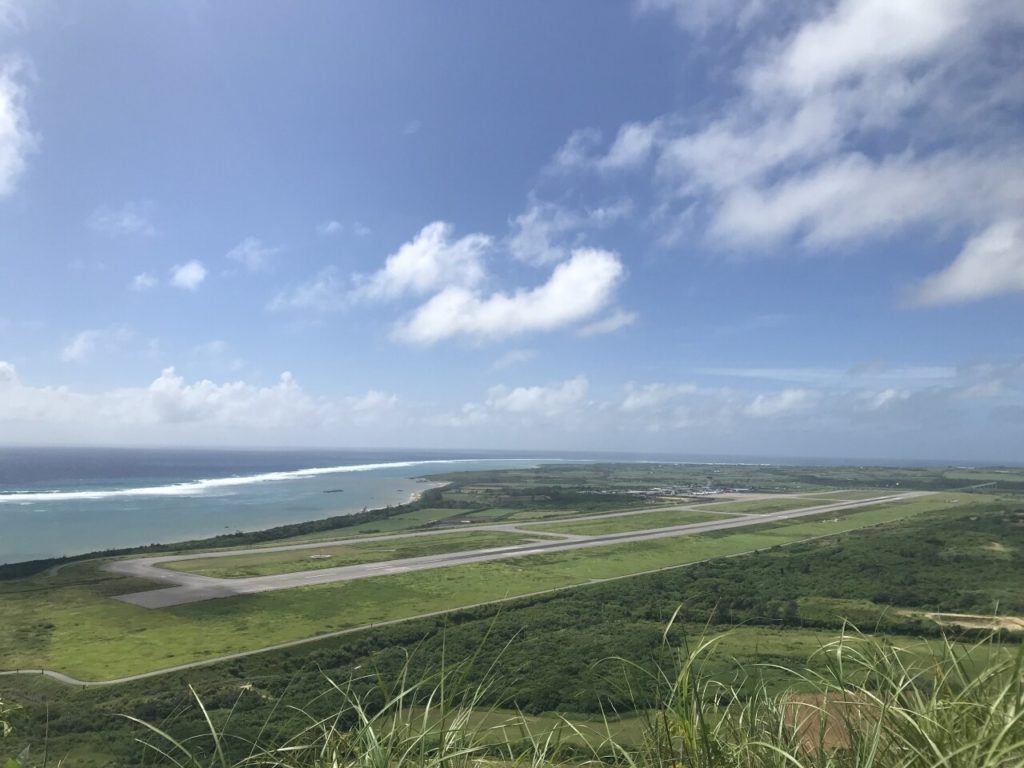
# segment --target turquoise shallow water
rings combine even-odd
[[[240,530],[247,531],[405,503],[413,494],[431,486],[415,478],[432,473],[535,466],[539,461],[531,458],[461,457],[452,460],[420,454],[338,452],[334,454],[263,454],[256,459],[240,452],[234,462],[219,454],[207,453],[184,461],[160,463],[159,457],[114,453],[99,460],[82,454],[59,462],[44,452],[27,458],[5,449],[0,455],[0,563],[76,554],[113,548],[170,542]],[[48,461],[56,466],[40,467]]]

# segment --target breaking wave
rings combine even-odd
[[[45,491],[0,493],[0,504],[7,503],[45,502],[79,500],[98,500],[121,497],[170,496],[190,496],[201,495],[209,490],[271,482],[307,478],[324,475],[441,464],[452,464],[489,461],[509,461],[509,459],[478,459],[442,459],[418,460],[312,468],[197,480],[157,486],[111,489],[96,489],[71,491],[55,490]],[[521,461],[534,461],[529,458]]]

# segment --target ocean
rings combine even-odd
[[[0,448],[0,564],[156,543],[165,543],[238,531],[249,531],[401,504],[430,485],[416,478],[432,473],[526,467],[559,460],[555,455],[445,451],[317,450],[293,451],[76,448]]]
[[[740,457],[667,454],[420,450],[238,450],[0,447],[0,564],[157,543],[167,543],[237,531],[250,531],[405,503],[415,493],[431,486],[416,478],[433,473],[527,467],[558,461],[655,461],[740,464],[936,466],[947,462],[866,461],[853,459]]]

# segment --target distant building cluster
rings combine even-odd
[[[721,494],[750,492],[754,489],[747,487],[719,486],[701,486],[689,485],[676,485],[638,489],[605,489],[590,492],[601,494],[629,495],[652,499],[667,497],[700,497],[713,496]]]

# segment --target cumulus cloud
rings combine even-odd
[[[0,198],[14,193],[17,181],[25,170],[28,155],[38,147],[38,140],[31,130],[28,115],[25,107],[26,93],[23,74],[24,67],[19,60],[0,62]],[[0,19],[7,17],[13,18],[12,11],[6,15],[0,8]]]
[[[199,260],[192,260],[183,264],[174,266],[171,271],[171,284],[182,289],[193,291],[197,290],[199,286],[205,279],[207,274],[207,270]]]
[[[290,373],[282,373],[276,382],[264,385],[238,380],[217,382],[209,379],[188,380],[172,367],[165,368],[147,385],[112,389],[95,393],[78,392],[65,387],[33,386],[23,382],[12,364],[0,360],[0,428],[7,437],[35,441],[42,435],[51,439],[76,440],[89,435],[117,436],[128,442],[167,442],[178,444],[184,439],[207,444],[236,444],[241,437],[260,435],[263,440],[278,442],[289,439],[307,445],[312,441],[335,444],[349,434],[349,429],[364,425],[375,430],[401,425],[405,417],[399,397],[379,390],[370,390],[363,394],[333,397],[315,397],[304,390]]]
[[[178,423],[211,422],[217,424],[284,426],[314,423],[321,414],[321,406],[301,390],[289,372],[282,373],[276,385],[265,387],[254,386],[241,381],[218,384],[206,379],[188,383],[169,366],[142,392],[135,393],[136,405],[148,410],[148,418],[159,423]]]
[[[593,405],[586,400],[590,384],[585,376],[580,375],[571,379],[547,385],[508,387],[504,385],[497,385],[489,388],[483,401],[465,403],[456,411],[432,416],[431,421],[450,427],[463,428],[499,424],[512,428],[537,424],[537,420],[542,419],[550,426],[551,419],[570,420]]]
[[[411,241],[404,244],[393,254],[387,257],[384,267],[371,275],[360,278],[358,287],[353,294],[355,298],[376,300],[393,299],[406,294],[420,295],[439,288],[449,286],[474,287],[484,279],[485,273],[483,258],[492,243],[491,237],[481,234],[470,234],[458,239],[453,239],[454,228],[449,223],[438,221],[427,225]]]
[[[250,272],[256,272],[266,269],[269,265],[273,256],[284,249],[279,246],[268,246],[259,239],[254,237],[247,237],[234,247],[226,254],[226,258],[242,265]]]
[[[152,205],[149,201],[137,202],[129,201],[118,208],[100,207],[93,211],[87,220],[87,225],[95,231],[111,236],[134,235],[152,236],[156,234],[156,228],[151,224]]]
[[[417,434],[428,444],[441,435],[458,435],[479,445],[507,448],[512,435],[519,435],[523,448],[536,447],[539,433],[547,445],[586,448],[610,439],[648,449],[745,454],[777,453],[782,445],[828,455],[896,455],[892,452],[947,459],[982,457],[996,445],[1003,460],[1022,460],[1019,423],[1004,419],[1024,411],[1024,361],[1009,360],[962,366],[952,379],[920,380],[911,386],[775,389],[712,387],[686,382],[629,382],[620,396],[604,399],[592,396],[586,375],[540,384],[491,387],[478,398],[457,406],[447,402],[411,405],[396,395],[373,387],[361,394],[324,397],[307,393],[288,372],[267,385],[241,380],[188,379],[173,368],[166,368],[148,384],[88,393],[62,387],[29,385],[11,363],[0,361],[0,432],[10,440],[78,441],[97,432],[125,442],[236,444],[250,438],[281,444],[351,444],[354,428],[365,424],[361,437],[378,440]],[[208,346],[214,354],[225,352],[227,346],[215,341]]]
[[[608,305],[624,275],[624,268],[617,256],[611,252],[594,249],[579,249],[566,261],[556,267],[547,282],[533,289],[522,289],[512,294],[494,293],[486,296],[476,291],[459,286],[447,287],[416,310],[410,318],[395,329],[396,338],[411,343],[429,345],[444,339],[461,335],[479,339],[501,338],[534,331],[552,330],[576,323],[594,315]]]
[[[952,264],[943,270],[926,278],[917,290],[915,299],[921,306],[970,302],[998,295],[1024,292],[1024,221],[1018,219],[997,222],[967,242]]]
[[[549,417],[559,415],[585,401],[589,386],[587,379],[582,375],[553,386],[539,386],[508,388],[502,385],[492,387],[488,392],[486,403],[487,407],[496,411],[518,414],[525,414]]]

